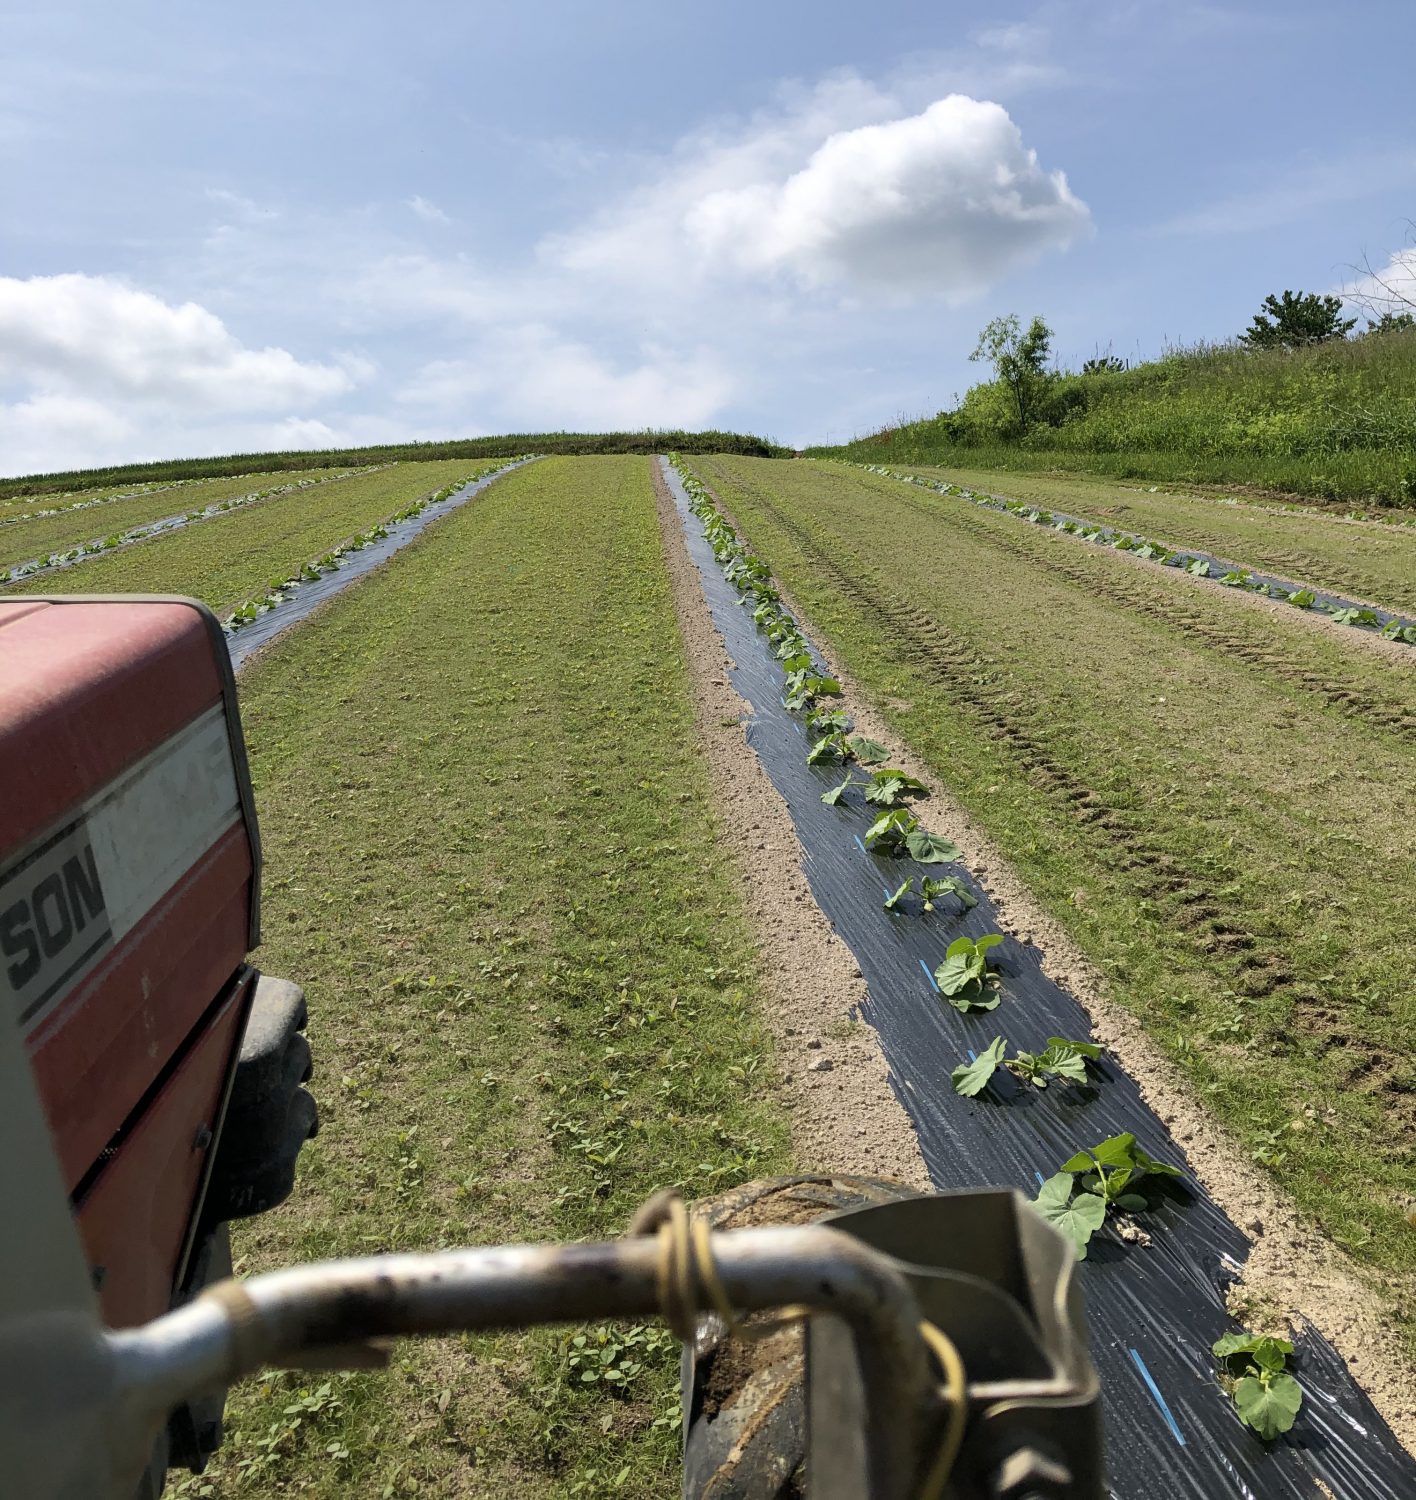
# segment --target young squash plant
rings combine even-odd
[[[988,964],[987,954],[1004,941],[1002,934],[992,933],[973,939],[965,936],[955,939],[948,947],[944,961],[933,973],[941,994],[957,1009],[964,1012],[995,1009],[1000,1002],[998,971]]]
[[[1150,1208],[1149,1192],[1160,1178],[1184,1179],[1180,1169],[1149,1157],[1138,1145],[1134,1134],[1127,1132],[1109,1138],[1073,1156],[1042,1184],[1033,1207],[1074,1243],[1079,1259],[1084,1259],[1091,1236],[1102,1227],[1109,1212],[1127,1215]]]
[[[1098,1045],[1057,1037],[1049,1038],[1043,1052],[1033,1053],[1020,1050],[1009,1060],[1005,1055],[1009,1044],[1003,1036],[998,1036],[973,1062],[961,1064],[952,1071],[951,1080],[954,1091],[964,1097],[973,1097],[984,1090],[1000,1066],[1037,1088],[1047,1088],[1049,1076],[1067,1083],[1083,1084],[1088,1080],[1087,1064],[1100,1058],[1103,1049]]]
[[[863,841],[866,848],[897,857],[905,854],[922,864],[954,862],[961,854],[957,845],[923,829],[917,817],[906,808],[895,807],[880,814],[865,833]]]
[[[1230,1392],[1240,1419],[1266,1441],[1270,1441],[1293,1428],[1304,1398],[1296,1378],[1287,1372],[1287,1361],[1294,1352],[1292,1342],[1282,1338],[1237,1332],[1225,1335],[1213,1344],[1212,1351],[1219,1365],[1222,1382]]]

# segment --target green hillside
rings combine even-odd
[[[1041,378],[1028,428],[1020,432],[1011,391],[996,379],[971,388],[956,409],[812,453],[871,462],[931,463],[980,469],[1076,469],[1129,478],[1256,486],[1314,497],[1416,507],[1416,330],[1406,329],[1320,343],[1306,348],[1256,350],[1237,344],[1174,351],[1155,361],[1082,373],[1050,371]]]

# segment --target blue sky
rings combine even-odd
[[[1410,105],[1416,10],[1411,4],[1205,4],[1059,0],[1041,5],[778,3],[429,3],[63,4],[0,17],[0,473],[154,457],[566,427],[727,426],[799,443],[835,439],[947,405],[979,372],[967,359],[981,324],[1001,311],[1048,317],[1064,364],[1106,347],[1129,357],[1238,332],[1269,290],[1344,288],[1363,257],[1416,285],[1416,112]]]

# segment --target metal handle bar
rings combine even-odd
[[[660,1309],[658,1243],[651,1237],[577,1245],[502,1247],[336,1261],[279,1271],[211,1288],[191,1303],[140,1328],[104,1333],[116,1367],[119,1402],[133,1419],[153,1428],[181,1399],[313,1351],[334,1351],[379,1337],[515,1327],[602,1317],[655,1315]],[[932,1389],[916,1299],[890,1260],[841,1232],[818,1225],[714,1232],[711,1241],[718,1274],[731,1305],[747,1312],[798,1303],[842,1318],[854,1332],[867,1401],[866,1441],[873,1500],[906,1500],[912,1489]]]

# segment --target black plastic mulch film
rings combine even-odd
[[[1414,1500],[1416,1468],[1328,1342],[1309,1328],[1296,1337],[1293,1367],[1305,1396],[1295,1429],[1267,1446],[1241,1422],[1218,1382],[1210,1345],[1236,1326],[1225,1310],[1225,1289],[1241,1274],[1249,1240],[1196,1182],[1185,1152],[1141,1098],[1134,1081],[1105,1055],[1097,1088],[1032,1088],[996,1072],[992,1099],[957,1097],[950,1084],[951,1070],[1003,1033],[1015,1047],[1039,1051],[1049,1036],[1089,1038],[1090,1020],[1082,1004],[1043,974],[1038,950],[1011,937],[991,955],[1003,976],[1003,1004],[995,1011],[965,1016],[938,997],[931,974],[952,938],[1000,930],[991,900],[961,866],[929,866],[868,853],[860,840],[872,816],[857,796],[829,807],[819,797],[842,778],[841,767],[805,765],[806,724],[782,705],[783,671],[718,566],[673,467],[661,460],[715,624],[733,660],[732,684],[752,708],[747,737],[792,814],[814,897],[858,961],[869,990],[862,1015],[878,1032],[895,1091],[914,1122],[931,1179],[938,1188],[1004,1184],[1035,1194],[1040,1183],[1077,1150],[1121,1131],[1133,1131],[1144,1151],[1186,1170],[1188,1191],[1140,1218],[1153,1240],[1149,1247],[1125,1245],[1108,1229],[1094,1236],[1080,1270],[1086,1296],[1091,1349],[1102,1380],[1109,1490],[1116,1500],[1274,1500],[1330,1494],[1341,1500]],[[908,876],[947,871],[966,878],[979,904],[961,917],[947,896],[927,915],[912,896],[908,914],[886,912],[882,901]]]

